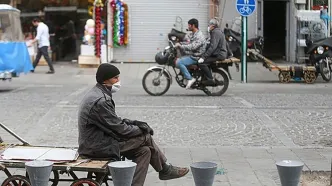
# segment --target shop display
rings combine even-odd
[[[89,21],[88,19],[85,26],[85,30],[84,34],[83,43],[87,45],[93,45],[94,41],[95,27],[95,21],[93,19],[89,19]]]
[[[100,58],[101,50],[101,37],[102,33],[101,24],[101,13],[103,5],[102,1],[101,0],[97,0],[95,6],[95,53],[96,57]]]
[[[113,0],[109,3],[111,3],[113,19],[112,22],[112,26],[113,46],[116,47],[124,46],[128,44],[128,5],[122,1],[120,0]]]

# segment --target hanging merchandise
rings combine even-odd
[[[113,0],[109,3],[111,3],[113,17],[112,22],[112,28],[113,46],[116,47],[124,46],[128,44],[128,5],[122,1],[120,0]]]
[[[103,4],[101,0],[96,0],[95,7],[95,53],[96,57],[100,58],[101,52],[101,15]]]

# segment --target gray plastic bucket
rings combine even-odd
[[[281,183],[282,186],[298,186],[300,179],[301,173],[304,165],[305,164],[299,161],[288,160],[284,160],[276,163]]]
[[[112,162],[108,164],[113,181],[114,186],[131,186],[136,168],[137,164],[135,162],[127,161],[115,161],[117,162]]]
[[[214,181],[214,179],[217,169],[218,164],[211,162],[198,162],[191,164],[191,171],[193,175],[195,184],[195,186],[212,186]]]
[[[31,162],[26,162],[25,165],[27,172],[28,173],[30,182],[32,186],[48,186],[49,178],[50,180],[50,175],[52,171],[53,166],[53,162],[47,161],[29,161]]]

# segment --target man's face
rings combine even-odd
[[[189,31],[193,31],[194,25],[188,24],[188,29]]]
[[[120,79],[119,75],[117,76],[112,78],[105,81],[104,84],[111,85],[112,85],[120,81]]]
[[[210,31],[214,29],[215,28],[214,25],[209,25],[209,27]]]
[[[32,22],[33,26],[37,27],[38,26],[38,22]]]

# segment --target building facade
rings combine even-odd
[[[167,44],[167,34],[174,28],[185,31],[187,27],[187,23],[189,19],[194,18],[198,19],[200,23],[199,27],[208,38],[207,27],[209,19],[213,17],[220,17],[222,29],[227,24],[236,30],[241,33],[241,18],[239,14],[236,10],[236,0],[158,0],[154,1],[146,0],[123,0],[128,4],[129,10],[129,44],[123,47],[115,48],[108,46],[108,61],[114,60],[124,62],[154,62],[154,57],[156,53],[162,50]],[[251,38],[259,36],[263,36],[265,39],[264,55],[272,59],[279,59],[291,62],[297,62],[297,23],[296,14],[297,10],[311,9],[318,5],[327,5],[328,0],[256,0],[256,10],[248,19],[248,37]],[[75,23],[75,30],[77,41],[77,45],[80,45],[81,38],[84,34],[84,27],[86,20],[92,18],[89,6],[91,5],[94,0],[0,0],[0,3],[5,3],[10,4],[22,10],[22,23],[30,25],[32,17],[39,16],[47,19],[52,18],[56,27],[61,31],[56,35],[61,35],[68,21],[72,19]],[[61,37],[58,41],[59,56],[63,56],[64,51],[60,48],[68,44],[62,42]],[[79,46],[76,46],[77,51],[76,56],[80,53]],[[104,21],[106,21],[106,13],[104,13]]]
[[[248,37],[251,38],[259,36],[263,36],[265,39],[264,55],[273,59],[279,59],[291,62],[297,62],[297,17],[296,19],[297,10],[310,10],[321,5],[327,5],[328,1],[326,0],[313,0],[315,1],[307,0],[257,0],[256,5],[256,9],[252,16],[248,17]],[[238,13],[235,8],[236,0],[225,0],[220,5],[220,17],[222,17],[222,28],[228,23],[229,24],[238,17],[240,18]]]

